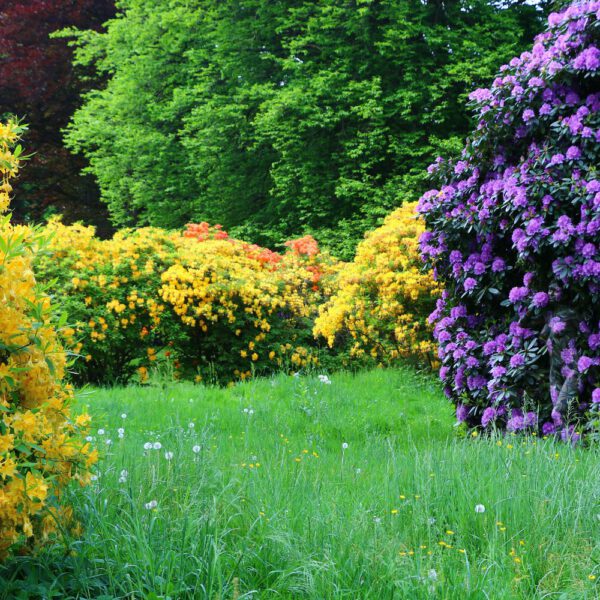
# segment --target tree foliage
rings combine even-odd
[[[48,210],[65,213],[72,218],[82,218],[98,222],[102,221],[98,213],[106,212],[97,201],[97,190],[91,178],[82,178],[79,173],[85,164],[80,158],[73,158],[63,146],[60,130],[65,127],[78,102],[83,85],[74,75],[72,63],[72,52],[65,41],[50,38],[50,33],[68,26],[97,28],[114,13],[114,0],[3,0],[0,6],[0,114],[12,114],[28,121],[27,149],[35,154],[24,167],[19,180],[15,183],[17,194],[13,207],[15,216],[19,218],[39,218]]]
[[[67,136],[69,146],[86,154],[116,225],[148,224],[173,228],[190,220],[220,222],[232,231],[263,244],[275,244],[300,233],[315,233],[323,244],[341,254],[350,254],[357,240],[393,207],[416,195],[423,186],[422,170],[438,151],[454,151],[470,123],[463,104],[467,93],[492,75],[495,66],[524,47],[538,27],[540,10],[514,2],[502,7],[485,0],[463,1],[378,0],[321,1],[209,0],[196,7],[182,0],[121,0],[119,16],[108,23],[107,33],[75,32],[78,64],[95,67],[109,82],[88,94],[74,117]]]

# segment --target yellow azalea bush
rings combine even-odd
[[[425,365],[435,366],[435,349],[431,339],[431,331],[426,318],[432,311],[441,292],[430,271],[424,273],[419,254],[418,239],[424,228],[423,222],[415,217],[415,203],[407,203],[389,215],[381,227],[369,233],[359,245],[355,259],[342,270],[336,283],[336,292],[321,308],[315,324],[314,334],[325,338],[330,346],[349,346],[350,358],[364,359],[381,364],[388,364],[399,359],[410,359]]]
[[[317,364],[312,326],[322,299],[331,293],[330,282],[339,264],[319,251],[316,241],[308,236],[288,243],[289,251],[282,255],[229,237],[218,229],[214,235],[205,235],[207,224],[200,224],[197,229],[190,227],[184,236],[198,240],[181,248],[180,261],[163,274],[160,296],[192,331],[191,336],[195,346],[191,354],[214,369],[218,379],[244,379],[256,372],[269,372],[288,368],[296,370]]]
[[[45,227],[50,239],[47,252],[38,256],[36,265],[39,275],[60,293],[63,307],[67,311],[76,343],[72,349],[78,357],[73,368],[76,382],[112,383],[136,377],[144,382],[150,366],[161,360],[168,361],[176,374],[178,363],[175,354],[169,350],[180,342],[181,326],[178,318],[165,305],[158,296],[162,273],[176,262],[178,253],[177,241],[181,236],[152,228],[119,231],[110,241],[96,238],[94,228],[75,224],[68,227],[55,218]]]
[[[70,387],[62,382],[66,366],[66,357],[53,325],[53,315],[49,299],[38,290],[32,268],[32,258],[44,241],[39,232],[11,225],[9,216],[5,214],[9,206],[11,188],[10,179],[18,172],[20,147],[16,145],[21,129],[14,123],[0,124],[0,559],[14,549],[31,548],[49,539],[59,526],[67,526],[71,521],[71,510],[61,503],[65,486],[73,479],[83,484],[89,480],[89,469],[97,455],[83,439],[89,419],[86,414],[71,419],[69,405],[73,394]]]
[[[79,356],[74,369],[76,380],[102,383],[135,379],[145,381],[153,368],[162,368],[171,376],[228,383],[260,373],[287,368],[296,370],[316,363],[316,342],[311,334],[319,303],[331,293],[331,282],[339,264],[320,250],[310,236],[293,241],[283,254],[230,238],[225,231],[205,223],[189,226],[186,232],[177,233],[151,228],[119,231],[112,240],[101,240],[95,237],[93,228],[77,225],[65,226],[57,219],[46,225],[51,238],[47,253],[39,256],[37,264],[40,273],[59,290],[76,339],[73,349]]]

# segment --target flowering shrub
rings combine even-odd
[[[70,521],[70,508],[59,504],[63,489],[73,478],[85,484],[89,477],[88,468],[95,460],[96,452],[80,439],[90,418],[84,414],[72,419],[68,410],[73,390],[62,382],[66,364],[66,358],[55,332],[49,299],[38,290],[31,266],[31,258],[43,241],[38,232],[12,226],[9,217],[2,215],[8,208],[11,189],[9,178],[17,173],[19,146],[12,153],[21,129],[10,123],[0,126],[0,412],[2,416],[0,420],[0,558],[5,557],[12,548],[40,544],[57,529],[57,523]]]
[[[169,305],[190,330],[190,345],[189,354],[211,369],[219,380],[245,379],[255,372],[266,372],[288,368],[295,370],[318,363],[312,329],[318,306],[330,291],[329,285],[337,264],[326,255],[322,255],[312,238],[304,238],[289,243],[290,250],[283,255],[226,236],[218,229],[216,234],[197,238],[200,243],[184,246],[178,262],[162,275],[161,300]]]
[[[64,300],[63,305],[69,316],[77,342],[73,350],[82,357],[75,364],[76,381],[111,382],[130,379],[134,375],[142,381],[146,379],[149,366],[168,359],[173,370],[177,373],[179,363],[175,354],[171,349],[182,337],[179,320],[167,308],[158,296],[162,273],[176,262],[179,236],[158,229],[146,228],[120,231],[110,240],[103,241],[95,237],[93,228],[79,225],[67,226],[55,219],[46,226],[51,236],[48,255],[38,257],[38,273],[45,280],[54,282]]]
[[[558,14],[550,14],[548,30],[537,37],[533,48],[503,67],[490,89],[478,90],[471,95],[478,115],[478,126],[458,162],[439,160],[430,168],[441,186],[426,193],[418,205],[429,230],[421,238],[422,254],[447,289],[432,315],[442,363],[440,374],[447,394],[457,405],[457,418],[471,426],[504,428],[511,431],[540,429],[544,434],[561,433],[564,439],[575,439],[585,430],[596,426],[600,404],[600,186],[597,169],[600,161],[599,25],[600,1],[579,3]]]
[[[315,334],[326,338],[330,346],[345,338],[350,337],[350,357],[355,358],[368,358],[383,364],[402,358],[410,358],[422,364],[431,364],[435,348],[431,340],[431,329],[427,323],[427,317],[435,305],[435,300],[439,295],[438,287],[431,273],[424,273],[419,255],[418,239],[424,228],[423,222],[414,215],[415,203],[407,203],[388,216],[381,227],[369,233],[364,241],[359,244],[355,260],[340,272],[333,297],[322,306],[314,330]]]
[[[150,228],[121,231],[110,241],[96,239],[93,228],[78,225],[66,226],[54,219],[47,226],[52,235],[48,254],[38,259],[40,273],[60,289],[77,339],[74,351],[82,356],[75,366],[76,380],[100,382],[123,381],[135,377],[144,382],[151,368],[159,365],[173,375],[228,382],[247,378],[252,373],[288,367],[296,369],[316,363],[315,342],[311,333],[318,303],[330,292],[329,285],[337,264],[306,239],[295,241],[285,255],[232,238],[218,226],[212,228],[206,223],[189,225],[183,235]]]

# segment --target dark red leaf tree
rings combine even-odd
[[[98,201],[98,192],[93,179],[79,174],[85,165],[81,158],[73,156],[63,147],[61,131],[74,111],[85,84],[75,76],[72,65],[72,53],[65,39],[51,39],[50,34],[63,28],[72,26],[84,29],[99,29],[115,12],[115,0],[1,0],[0,5],[0,116],[14,114],[29,125],[29,132],[24,141],[27,151],[34,153],[15,186],[19,188],[13,208],[17,220],[38,220],[53,212],[63,213],[68,221],[80,219],[106,228],[103,205]]]

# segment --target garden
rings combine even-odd
[[[182,0],[77,0],[68,7],[54,0],[10,1],[1,9],[0,106],[0,598],[240,599],[244,598],[591,599],[600,595],[600,1],[443,3],[400,0],[341,2],[209,1],[200,8]]]

